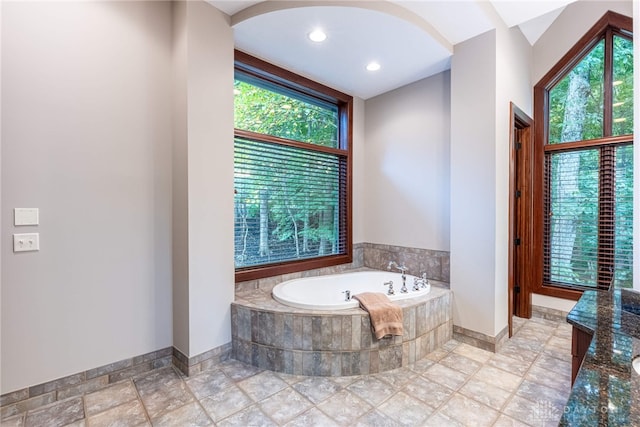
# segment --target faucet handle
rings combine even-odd
[[[414,285],[413,290],[417,291],[421,288],[427,288],[427,285],[430,285],[429,281],[428,281],[426,272],[422,274],[421,278],[414,277]]]
[[[345,301],[351,301],[351,292],[350,290],[346,290],[341,292],[344,294],[345,294]]]
[[[384,283],[383,282],[383,286],[389,286],[387,294],[390,295],[394,295],[395,293],[395,292],[393,288],[393,281],[389,281]]]

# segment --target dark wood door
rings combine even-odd
[[[530,118],[514,105],[512,103],[511,114],[510,190],[509,259],[509,336],[513,335],[512,319],[513,315],[527,318],[531,317],[531,283],[532,274],[530,258],[532,251],[532,182],[533,140],[532,136],[533,122]]]

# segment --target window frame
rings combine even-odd
[[[565,76],[604,38],[606,43],[612,43],[614,34],[633,39],[633,22],[631,17],[608,11],[587,32],[534,87],[534,194],[533,207],[534,211],[533,226],[535,231],[533,245],[533,263],[531,263],[533,284],[532,291],[538,294],[575,300],[579,299],[584,289],[565,287],[557,284],[545,282],[544,265],[546,231],[544,218],[545,196],[545,153],[554,151],[558,152],[597,147],[609,147],[614,150],[616,145],[624,143],[633,143],[633,134],[620,136],[605,136],[612,134],[612,87],[613,51],[605,47],[605,65],[603,111],[603,137],[598,139],[563,143],[548,144],[549,120],[549,91]]]
[[[333,148],[301,142],[275,136],[252,132],[234,128],[234,145],[236,138],[241,138],[315,150],[321,152],[338,154],[346,158],[346,192],[339,197],[339,203],[346,213],[345,235],[346,245],[346,253],[338,254],[245,267],[235,268],[235,281],[240,282],[349,263],[353,261],[352,224],[352,180],[353,98],[346,94],[252,56],[239,50],[234,50],[234,72],[238,71],[256,78],[301,94],[306,97],[312,97],[337,105],[338,109],[338,148]]]

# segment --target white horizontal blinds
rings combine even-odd
[[[599,149],[590,149],[546,154],[545,195],[545,235],[544,262],[545,282],[560,283],[564,285],[596,287],[597,281],[598,253],[598,220],[599,202],[598,198],[599,176]]]
[[[560,152],[548,152],[545,156],[545,215],[544,266],[545,282],[565,286],[582,288],[587,287],[608,289],[611,284],[620,287],[632,287],[633,151],[632,145],[613,145],[597,148]]]
[[[340,202],[347,190],[347,161],[346,156],[270,142],[235,138],[235,259],[237,268],[285,262],[336,254],[347,253],[346,204]]]
[[[615,256],[614,263],[614,285],[617,287],[633,287],[633,279],[632,275],[633,269],[632,263],[633,259],[633,145],[624,145],[616,147],[615,156],[615,204],[614,227],[615,245],[614,252]]]

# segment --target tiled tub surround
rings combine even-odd
[[[389,261],[392,260],[407,267],[407,273],[416,276],[420,276],[426,272],[428,280],[435,281],[448,287],[450,274],[449,267],[450,256],[448,251],[442,251],[369,243],[363,243],[364,253],[364,266],[370,268],[381,270],[387,269]]]
[[[266,278],[236,283],[236,292],[248,291],[255,289],[261,289],[269,291],[277,284],[286,281],[299,278],[342,273],[367,268],[386,271],[389,261],[393,260],[408,267],[408,274],[419,276],[426,272],[430,283],[449,288],[449,252],[443,251],[368,243],[356,243],[353,248],[353,263],[282,275]]]
[[[404,335],[377,340],[372,332],[368,313],[359,308],[331,311],[316,311],[292,308],[279,303],[272,299],[270,292],[262,289],[236,292],[236,300],[232,305],[232,354],[235,359],[263,369],[297,375],[322,376],[342,376],[370,374],[392,370],[416,362],[452,338],[451,290],[433,286],[426,296],[396,302],[403,308],[404,324]]]

